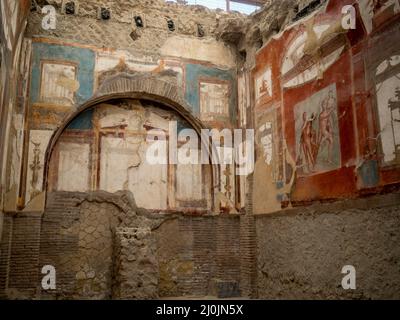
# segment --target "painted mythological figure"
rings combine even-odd
[[[317,149],[316,138],[316,133],[314,127],[313,129],[313,124],[317,116],[313,113],[310,118],[307,118],[307,114],[305,111],[303,114],[303,125],[301,131],[300,145],[300,149],[299,162],[304,166],[306,166],[309,172],[313,172],[315,165],[315,158],[316,160],[315,154]]]
[[[334,137],[332,119],[332,113],[335,111],[336,101],[331,90],[328,97],[322,101],[321,106],[321,110],[319,116],[319,122],[318,143],[318,147],[319,151],[326,144],[328,149],[326,162],[332,163],[332,155],[333,151]]]
[[[327,147],[327,156],[325,160],[329,165],[333,163],[334,131],[333,120],[332,116],[335,110],[336,104],[336,100],[332,91],[330,91],[328,96],[321,101],[320,110],[318,114],[312,113],[308,119],[307,111],[303,113],[303,124],[301,129],[300,144],[300,153],[297,162],[299,167],[305,167],[309,173],[314,172],[318,156],[323,150],[323,148]],[[318,117],[318,131],[314,128],[314,124]]]

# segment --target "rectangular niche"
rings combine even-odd
[[[229,83],[224,81],[213,82],[209,80],[200,80],[200,107],[201,119],[204,121],[212,121],[218,118],[229,118]]]
[[[40,99],[41,103],[47,103],[65,106],[70,106],[74,105],[74,97],[79,85],[76,79],[77,66],[71,63],[61,63],[48,61],[46,62],[42,62],[41,69]]]

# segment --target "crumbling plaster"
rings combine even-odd
[[[271,0],[266,2],[263,8],[250,15],[246,20],[228,19],[221,24],[218,29],[218,36],[226,41],[235,43],[239,54],[239,69],[242,68],[249,70],[255,66],[255,59],[257,51],[267,44],[273,36],[280,34],[287,27],[292,24],[296,17],[297,13],[315,1],[313,0]],[[314,13],[324,7],[328,0],[323,0],[307,14]],[[245,52],[245,59],[242,58]]]

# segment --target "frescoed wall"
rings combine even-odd
[[[0,2],[0,114],[0,237],[2,230],[2,223],[3,219],[2,212],[12,211],[16,209],[16,204],[18,200],[18,189],[20,174],[19,165],[22,155],[21,155],[23,135],[24,118],[23,114],[25,106],[26,88],[26,80],[27,74],[25,69],[29,55],[25,55],[25,51],[29,51],[29,41],[24,41],[24,35],[31,2],[27,0],[16,1],[12,0],[5,0]]]
[[[295,111],[295,120],[296,142],[298,149],[296,150],[297,170],[299,176],[306,175],[317,174],[326,171],[331,171],[340,168],[341,155],[340,148],[337,108],[337,97],[335,85],[331,85],[310,97],[305,101],[301,102],[294,107]]]
[[[345,30],[342,26],[342,8],[349,1],[329,1],[314,14],[296,22],[274,37],[257,53],[256,66],[253,71],[256,128],[263,137],[257,140],[259,153],[257,159],[262,158],[266,163],[256,165],[253,200],[256,213],[270,212],[288,206],[323,200],[355,197],[387,188],[391,184],[399,182],[398,141],[400,140],[398,98],[398,41],[392,41],[398,38],[398,1],[371,2],[367,7],[361,0],[357,6],[356,29]],[[278,190],[283,186],[288,186],[284,197]],[[272,186],[277,185],[264,191],[259,191],[265,186]],[[275,132],[275,140],[270,132],[272,127]],[[275,116],[261,116],[275,113]],[[274,163],[275,171],[269,164]],[[275,149],[276,157],[271,157]]]
[[[162,0],[81,1],[61,0],[0,0],[0,68],[0,299],[124,299],[192,296],[224,298],[398,298],[400,277],[396,275],[399,260],[400,122],[400,0],[271,0],[250,16]],[[209,161],[219,155],[219,164],[174,163],[172,155],[175,143],[178,155],[200,160],[200,153],[187,150],[204,129],[214,129],[221,134],[216,140],[229,141],[233,129],[256,139],[246,142],[243,149],[212,147]],[[363,277],[355,291],[339,287],[341,266],[352,264]],[[55,266],[57,273],[57,290],[40,289],[42,266]],[[56,29],[45,28],[42,7],[46,4],[55,7]],[[343,7],[351,4],[355,10],[355,29],[342,27]],[[232,158],[246,160],[245,165],[232,165]],[[244,166],[249,174],[238,176]],[[154,149],[158,141],[163,147]]]
[[[136,77],[152,77],[176,87],[180,96],[187,101],[188,112],[207,126],[214,127],[232,128],[236,120],[237,108],[237,80],[233,70],[203,62],[173,57],[158,58],[138,56],[126,50],[112,50],[41,38],[33,39],[29,99],[28,117],[29,123],[23,151],[27,155],[21,166],[23,174],[21,180],[20,196],[25,206],[32,210],[43,206],[45,186],[47,182],[44,176],[47,168],[46,155],[47,149],[53,135],[82,104],[103,92],[108,85],[122,76],[132,79]],[[202,187],[204,171],[186,166],[173,167],[174,172],[164,169],[139,172],[132,176],[129,183],[125,180],[126,167],[131,167],[131,153],[139,155],[146,151],[134,140],[124,139],[128,146],[121,146],[120,139],[105,135],[97,144],[96,152],[92,151],[93,137],[92,130],[102,130],[109,127],[124,126],[133,131],[137,130],[126,123],[113,123],[123,118],[138,121],[147,111],[142,110],[142,115],[135,120],[135,114],[125,114],[123,110],[107,109],[104,105],[102,111],[86,111],[71,123],[57,148],[57,175],[53,173],[52,190],[69,191],[105,190],[112,192],[128,189],[136,193],[138,198],[147,197],[143,193],[151,189],[152,199],[156,205],[150,209],[191,208],[207,209],[210,204]],[[125,169],[108,175],[106,168],[116,161],[126,162]],[[235,179],[230,176],[231,201],[228,206],[234,207],[236,199]],[[158,116],[149,121],[168,127],[164,119]],[[142,182],[149,179],[147,188],[136,186],[133,181]],[[94,157],[108,159],[93,167]],[[181,171],[183,176],[192,176],[190,183],[180,180]],[[164,182],[158,189],[153,186],[152,179]],[[68,177],[72,174],[80,178],[73,183]],[[125,159],[115,159],[117,153],[126,154]],[[110,116],[97,119],[99,115],[110,111]],[[178,178],[173,181],[169,177],[175,173]],[[99,121],[94,128],[93,117]],[[81,171],[89,165],[90,172]],[[97,169],[98,179],[92,176]],[[148,207],[148,201],[144,200],[143,206]],[[78,155],[81,160],[74,162]],[[170,195],[176,193],[172,201]],[[183,186],[192,185],[191,189]],[[218,188],[218,181],[214,187]]]
[[[356,30],[344,30],[341,24],[342,8],[348,1],[337,1],[329,1],[314,13],[290,25],[270,39],[257,53],[255,66],[252,72],[237,70],[231,50],[221,43],[172,36],[161,48],[158,55],[140,53],[128,48],[110,48],[39,36],[24,40],[22,47],[21,72],[21,99],[25,99],[20,113],[13,116],[12,157],[8,187],[14,186],[14,199],[9,200],[22,209],[37,197],[43,200],[47,148],[53,135],[81,105],[112,87],[113,81],[121,78],[152,77],[176,87],[190,114],[208,128],[254,128],[256,133],[256,171],[252,188],[253,204],[259,213],[311,201],[355,197],[362,193],[376,192],[399,181],[398,75],[398,43],[389,40],[399,36],[395,31],[399,14],[398,1],[368,2],[359,1],[355,6],[357,13]],[[225,203],[235,204],[237,208],[244,208],[248,187],[246,177],[235,177],[231,168],[220,168],[220,180],[214,185]],[[87,156],[82,161],[91,163],[91,148],[76,145],[72,138],[65,147],[60,149],[61,167],[74,155],[64,153],[66,148]],[[93,130],[92,114],[88,111],[80,115],[79,123],[71,123],[68,130]],[[200,189],[189,191],[177,180],[178,199],[191,199],[185,192],[197,194],[195,199],[202,200]],[[168,46],[174,43],[182,47],[189,42],[201,51],[180,53]],[[82,174],[80,185],[98,189],[91,175]],[[119,149],[119,143],[107,138],[99,145],[100,149]],[[71,189],[69,182],[60,175],[62,188]],[[184,172],[198,172],[195,168],[178,168]],[[121,187],[119,182],[111,190]],[[202,50],[208,54],[199,55]],[[168,207],[164,202],[160,207]]]
[[[78,115],[60,137],[52,155],[49,171],[49,180],[48,191],[88,192],[98,190],[114,193],[118,191],[131,191],[135,196],[136,205],[151,210],[192,210],[205,211],[211,208],[211,182],[210,171],[207,165],[195,164],[168,164],[169,141],[175,133],[171,132],[170,121],[177,121],[178,135],[181,130],[192,127],[176,114],[152,103],[138,100],[117,100],[113,102],[101,104]],[[162,150],[154,151],[149,150],[153,143],[151,137],[155,131],[165,136],[165,145]],[[166,158],[160,163],[153,163],[149,156],[155,155],[158,151],[162,152],[159,159]],[[181,145],[178,142],[178,153]]]
[[[73,111],[80,105],[87,100],[93,95],[94,78],[95,58],[96,54],[93,50],[89,49],[57,44],[51,44],[40,42],[34,42],[32,50],[32,69],[30,93],[31,109],[31,122],[32,127],[44,129],[56,129],[62,121],[64,117]]]
[[[186,99],[193,107],[193,112],[212,127],[229,128],[233,126],[237,119],[237,84],[235,74],[233,70],[226,70],[216,69],[206,65],[190,63],[186,65],[186,86],[185,95]]]

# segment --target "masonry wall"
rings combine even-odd
[[[240,217],[222,217],[183,217],[165,222],[156,232],[157,243],[160,272],[160,296],[165,297],[192,296],[240,296],[241,268]]]
[[[189,6],[158,0],[139,0],[135,1],[123,0],[111,4],[108,0],[72,1],[76,4],[74,14],[66,14],[64,0],[51,0],[49,1],[36,1],[41,7],[47,4],[53,5],[57,11],[57,26],[55,30],[45,30],[40,26],[43,16],[38,9],[33,11],[30,17],[28,29],[28,36],[44,36],[50,38],[59,38],[99,47],[125,49],[148,57],[167,56],[178,56],[206,61],[218,64],[222,62],[235,66],[236,54],[234,46],[226,46],[225,56],[221,54],[221,49],[224,50],[225,44],[221,41],[217,41],[221,32],[221,27],[227,20],[244,20],[245,16],[239,13],[228,13],[222,10],[211,10],[202,6]],[[102,19],[99,12],[102,8],[110,10],[110,19]],[[138,27],[135,22],[134,17],[141,17],[142,27]],[[168,27],[168,20],[173,21],[174,29]]]
[[[41,7],[32,7],[27,32],[23,33],[25,15],[21,14],[17,34],[1,34],[2,45],[12,38],[12,46],[2,58],[0,153],[1,186],[0,217],[0,296],[8,298],[148,298],[193,295],[227,297],[239,296],[268,298],[399,298],[399,194],[304,207],[317,201],[334,201],[396,191],[399,187],[399,123],[389,110],[398,110],[400,65],[399,28],[400,8],[396,0],[387,0],[382,8],[369,1],[356,0],[357,30],[343,30],[340,25],[342,6],[352,1],[271,0],[264,9],[247,19],[240,14],[209,10],[203,7],[168,4],[161,0],[121,1],[75,1],[75,13],[66,14],[66,0],[38,1],[39,6],[50,4],[56,8],[56,30],[43,30]],[[149,218],[109,195],[78,194],[76,199],[54,198],[45,206],[48,183],[46,173],[49,149],[53,135],[70,123],[65,133],[74,144],[81,124],[87,124],[87,113],[76,114],[85,103],[94,97],[143,92],[177,104],[198,125],[213,128],[251,128],[256,130],[255,172],[247,180],[235,178],[233,172],[222,175],[220,181],[214,181],[214,197],[228,205],[227,212],[246,211],[248,215],[201,215],[190,206],[189,215],[159,212]],[[40,289],[41,267],[47,264],[56,266],[58,289],[52,293]],[[348,263],[357,268],[358,290],[343,293],[340,269]],[[142,18],[143,28],[135,24],[134,17]],[[19,12],[5,0],[11,13]],[[307,134],[314,147],[306,146]],[[27,13],[28,1],[24,2],[23,12]],[[101,10],[110,11],[105,19]]]
[[[400,250],[398,245],[400,238],[400,195],[396,193],[390,195],[323,205],[317,205],[306,208],[297,208],[284,213],[256,216],[257,244],[257,289],[258,297],[264,299],[400,299]],[[353,265],[356,270],[356,290],[345,291],[340,284],[345,275],[340,272],[345,265]]]
[[[173,214],[162,215],[150,213],[134,207],[125,193],[111,194],[103,192],[95,192],[90,195],[83,193],[56,192],[49,195],[48,205],[44,214],[27,213],[6,216],[3,237],[0,243],[0,294],[2,298],[30,299],[34,298],[49,299],[150,299],[160,297],[201,296],[229,297],[250,296],[249,286],[253,277],[254,245],[248,221],[242,216],[192,216]],[[42,268],[48,265],[54,266],[56,271],[56,290],[46,290],[42,288]]]
[[[1,244],[0,269],[0,292],[2,298],[45,298],[54,299],[65,298],[103,299],[113,297],[117,292],[119,297],[141,297],[214,296],[225,297],[244,296],[263,299],[331,299],[335,298],[356,299],[399,299],[400,274],[399,269],[400,253],[398,245],[400,234],[400,198],[398,192],[389,195],[317,205],[264,215],[257,215],[252,218],[243,216],[196,217],[184,216],[171,216],[146,222],[133,223],[141,228],[113,227],[131,225],[123,216],[129,217],[113,204],[96,200],[85,201],[74,210],[64,199],[58,198],[57,205],[48,210],[43,217],[32,213],[16,216],[6,216]],[[57,291],[45,291],[41,289],[41,267],[48,264],[55,265],[57,272]],[[341,286],[343,275],[341,271],[344,265],[353,265],[356,269],[357,290],[344,291]],[[126,236],[118,248],[125,248],[122,257],[112,248],[116,234],[111,230],[120,230]],[[134,248],[142,238],[145,244],[139,251]],[[93,219],[102,223],[84,224]],[[124,270],[120,274],[114,270]]]
[[[59,203],[59,211],[54,206],[44,214],[41,238],[40,266],[49,265],[55,266],[57,271],[57,293],[58,297],[75,298],[101,299],[112,298],[111,288],[112,284],[114,235],[115,229],[119,224],[118,219],[119,209],[110,203],[94,204],[85,202],[75,210],[60,211],[62,199]]]
[[[40,283],[38,271],[39,265],[40,232],[41,230],[41,215],[33,213],[25,213],[15,217],[6,215],[4,219],[3,235],[0,247],[1,252],[0,257],[0,297],[12,299],[17,298],[29,298],[35,296]]]
[[[239,111],[247,110],[248,123],[256,132],[255,172],[248,180],[250,208],[256,222],[257,262],[256,296],[266,299],[285,298],[301,299],[336,298],[374,299],[399,297],[399,251],[397,246],[399,234],[399,170],[397,142],[399,138],[398,121],[390,121],[389,109],[397,110],[399,81],[398,44],[400,11],[399,2],[394,0],[376,3],[371,1],[287,1],[270,1],[264,9],[250,17],[245,34],[237,48],[244,58],[242,72],[239,76]],[[330,152],[316,140],[310,139],[317,147],[311,156],[304,155],[304,141],[318,134],[323,126],[324,109],[330,105],[333,112],[329,117],[329,128],[333,141]],[[353,264],[357,271],[357,291],[344,291],[341,286],[342,266]],[[356,14],[356,29],[345,30],[341,24],[343,6],[353,4]],[[380,196],[367,199],[362,197],[387,193],[385,197]],[[332,203],[320,206],[319,201]],[[308,134],[304,128],[311,128]]]

